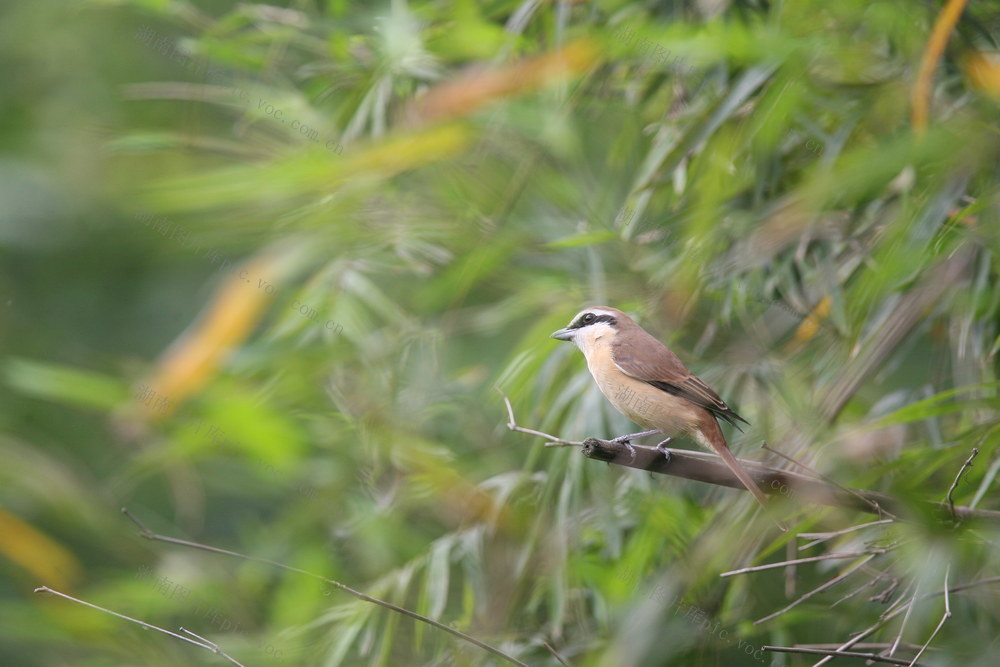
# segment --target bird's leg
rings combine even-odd
[[[611,440],[610,442],[618,444],[624,444],[630,454],[633,463],[636,457],[636,452],[630,441],[634,438],[644,437],[659,432],[659,429],[654,429],[637,433],[629,434],[617,437]]]
[[[664,440],[656,445],[656,449],[663,454],[669,463],[671,456],[670,452],[666,449],[665,445],[670,442],[673,438],[669,437]]]
[[[623,443],[628,442],[633,439],[643,437],[661,432],[657,429],[654,429],[641,432],[620,436],[613,439],[609,442],[619,443]]]

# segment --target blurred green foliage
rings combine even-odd
[[[956,504],[996,510],[998,307],[996,251],[1000,251],[997,103],[999,1],[970,3],[933,70],[927,130],[911,122],[919,66],[943,3],[845,1],[585,1],[197,3],[169,0],[7,3],[0,21],[0,323],[0,656],[15,665],[225,664],[212,653],[62,599],[31,592],[43,585],[167,629],[189,628],[247,665],[484,665],[503,661],[450,635],[269,565],[142,539],[118,510],[125,505],[156,532],[298,567],[450,624],[532,665],[558,664],[547,643],[572,665],[814,664],[819,657],[762,653],[762,645],[838,645],[891,612],[897,615],[864,639],[909,659],[934,631],[944,610],[943,589],[997,577],[996,522],[941,523],[925,501],[942,501],[974,446],[980,453],[953,491]],[[545,448],[543,439],[507,430],[506,394],[521,425],[575,440],[636,430],[598,394],[577,351],[547,338],[584,305],[603,303],[631,311],[753,424],[730,438],[740,455],[791,467],[758,447],[763,441],[842,485],[890,493],[906,501],[909,515],[810,543],[796,533],[834,533],[873,518],[779,499],[794,531],[778,535],[745,493],[588,462],[574,448]],[[981,585],[948,596],[951,613],[921,663],[992,666],[1000,612],[995,586]],[[884,548],[864,565],[860,557],[720,578],[725,571],[764,562]],[[854,566],[850,576],[769,621],[753,623]],[[147,383],[169,400],[154,411],[135,397]]]

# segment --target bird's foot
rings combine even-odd
[[[629,452],[630,456],[630,463],[635,462],[637,455],[635,448],[628,440],[625,440],[620,443],[626,447]]]
[[[665,446],[668,443],[673,439],[669,437],[657,444],[655,448],[664,455],[667,461],[669,462],[671,458],[671,455],[669,451]]]
[[[615,443],[625,443],[630,441],[633,439],[643,437],[654,434],[660,431],[655,429],[621,436],[615,438],[609,441]]]
[[[630,441],[634,438],[642,437],[659,432],[659,430],[652,430],[620,436],[610,440],[610,442],[624,445],[630,453],[631,458],[630,462],[634,462],[637,456],[636,451]]]
[[[635,461],[637,454],[635,448],[631,443],[629,438],[633,436],[621,436],[610,441],[611,442],[617,444],[624,445],[629,452],[630,456],[630,463]]]

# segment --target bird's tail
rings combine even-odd
[[[732,453],[717,423],[713,418],[712,423],[715,429],[711,429],[709,433],[702,433],[701,444],[716,453],[723,461],[731,471],[753,496],[766,512],[770,515],[771,511],[766,496],[757,484]],[[785,533],[789,529],[781,520],[774,519],[779,529]]]

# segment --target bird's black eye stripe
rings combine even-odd
[[[569,328],[576,329],[602,322],[610,323],[613,327],[617,322],[616,319],[611,315],[606,314],[598,315],[588,312],[578,318]]]

